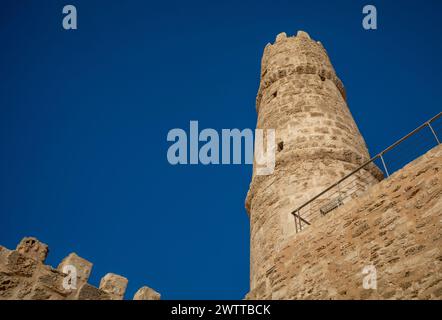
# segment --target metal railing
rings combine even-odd
[[[381,168],[383,175],[388,178],[391,174],[436,145],[442,144],[437,132],[436,125],[441,125],[442,132],[442,121],[436,122],[442,115],[442,111],[435,116],[379,153],[345,176],[300,206],[292,212],[295,222],[295,229],[296,233],[301,231],[315,220],[320,217],[325,215],[355,198],[359,197],[373,185],[379,182],[372,173],[374,164]],[[401,147],[406,147],[406,152],[407,158],[396,155],[391,161],[387,159],[393,149],[397,150]],[[429,127],[429,130],[423,138],[418,135],[424,133],[422,129]],[[406,145],[412,142],[411,147]],[[380,170],[375,166],[374,170]],[[412,139],[416,139],[413,143]]]

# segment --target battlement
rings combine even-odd
[[[259,112],[264,91],[273,86],[278,87],[284,79],[290,76],[309,75],[314,75],[323,81],[331,81],[336,87],[344,100],[346,100],[346,94],[344,86],[342,82],[337,76],[328,56],[327,51],[319,41],[315,41],[310,38],[309,34],[303,31],[298,31],[296,36],[288,37],[285,31],[277,35],[274,44],[268,43],[265,47],[261,63],[261,82],[257,97],[256,103],[257,111]]]
[[[123,300],[129,279],[112,273],[107,274],[101,279],[99,289],[87,283],[94,264],[74,253],[70,254],[60,263],[56,269],[44,264],[49,251],[47,245],[32,237],[24,237],[14,250],[10,250],[0,245],[0,300],[12,299],[17,300]],[[148,287],[144,286],[135,293],[133,300],[160,300],[160,294]]]

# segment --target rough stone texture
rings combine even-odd
[[[103,291],[109,294],[110,298],[114,300],[122,300],[124,297],[128,282],[127,278],[112,273],[108,273],[101,279],[99,288]]]
[[[312,40],[307,33],[300,31],[296,37],[287,37],[285,33],[278,35],[274,44],[268,44],[264,51],[261,68],[261,80],[256,102],[258,116],[257,129],[275,129],[277,147],[275,169],[273,174],[265,176],[256,175],[256,165],[246,200],[246,208],[250,217],[251,249],[251,290],[267,286],[269,274],[274,267],[273,256],[279,251],[286,240],[294,236],[295,230],[294,219],[291,213],[294,209],[342,177],[355,169],[370,158],[364,141],[354,121],[347,105],[344,86],[337,76],[324,48],[320,43]],[[382,173],[376,166],[372,165],[367,167],[358,183],[366,189],[383,178]]]
[[[16,250],[24,255],[41,262],[44,262],[47,256],[48,252],[48,246],[45,244],[37,240],[36,238],[32,237],[26,237],[21,240],[21,241],[17,246]]]
[[[111,296],[106,292],[91,285],[87,283],[85,283],[80,288],[77,296],[78,300],[113,300]]]
[[[22,240],[15,250],[10,250],[0,245],[0,300],[108,300],[123,299],[128,280],[121,276],[113,274],[107,274],[102,280],[99,289],[87,283],[92,267],[92,263],[72,253],[65,258],[56,269],[43,263],[48,253],[48,247],[36,239],[27,237]],[[76,288],[69,288],[65,289],[65,283],[69,274],[63,273],[63,268],[68,265],[75,266],[77,273],[77,284]],[[151,299],[157,294],[158,300],[160,295],[150,288],[151,292],[137,296],[138,300]]]
[[[160,300],[161,296],[159,293],[152,289],[146,286],[145,286],[141,288],[134,294],[133,300]]]
[[[65,299],[70,293],[62,288],[62,282],[64,275],[56,270],[41,263],[46,256],[44,253],[44,258],[39,252],[47,252],[47,245],[39,246],[39,241],[34,238],[30,249],[37,248],[37,250],[26,250],[30,238],[25,238],[17,248],[19,250],[9,250],[0,246],[0,299],[24,299],[41,300],[39,299],[52,300]],[[38,248],[45,248],[41,251]]]
[[[272,261],[272,268],[266,275],[266,282],[255,288],[246,296],[250,299],[442,299],[442,146],[438,146],[380,183],[372,187],[367,194],[351,201],[322,218],[317,220],[310,226],[292,237],[285,247],[273,254]],[[368,265],[374,265],[377,272],[377,290],[363,288],[363,268]]]

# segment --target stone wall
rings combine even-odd
[[[126,278],[115,274],[109,273],[102,278],[98,289],[87,282],[92,269],[92,263],[72,253],[65,258],[56,269],[44,264],[48,251],[48,246],[35,238],[27,237],[22,240],[15,250],[10,250],[0,245],[0,300],[12,299],[19,300],[123,300],[128,282]],[[160,294],[148,287],[143,287],[134,295],[134,300],[160,300]],[[76,281],[72,279],[73,271],[76,275]]]
[[[442,146],[438,146],[383,181],[372,187],[367,194],[348,203],[317,220],[313,224],[291,238],[287,245],[272,255],[272,267],[266,275],[266,281],[249,293],[247,299],[442,299]],[[361,273],[366,266],[375,266],[377,280],[377,289],[363,289],[363,279],[368,275]]]

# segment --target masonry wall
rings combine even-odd
[[[438,146],[380,183],[372,187],[367,194],[348,203],[316,221],[310,226],[292,237],[288,243],[271,257],[272,268],[266,273],[266,281],[246,295],[250,299],[442,299],[442,146]],[[363,289],[363,268],[372,264],[376,268],[377,278],[377,289]]]
[[[92,269],[92,263],[73,253],[69,255],[55,268],[44,264],[49,250],[47,245],[32,237],[26,237],[20,242],[15,250],[10,250],[0,245],[0,300],[123,300],[128,282],[125,277],[111,273],[106,274],[101,280],[98,289],[87,282]],[[133,298],[135,300],[160,300],[160,294],[148,287],[144,286],[137,291]],[[72,280],[73,268],[75,268],[75,286]]]

